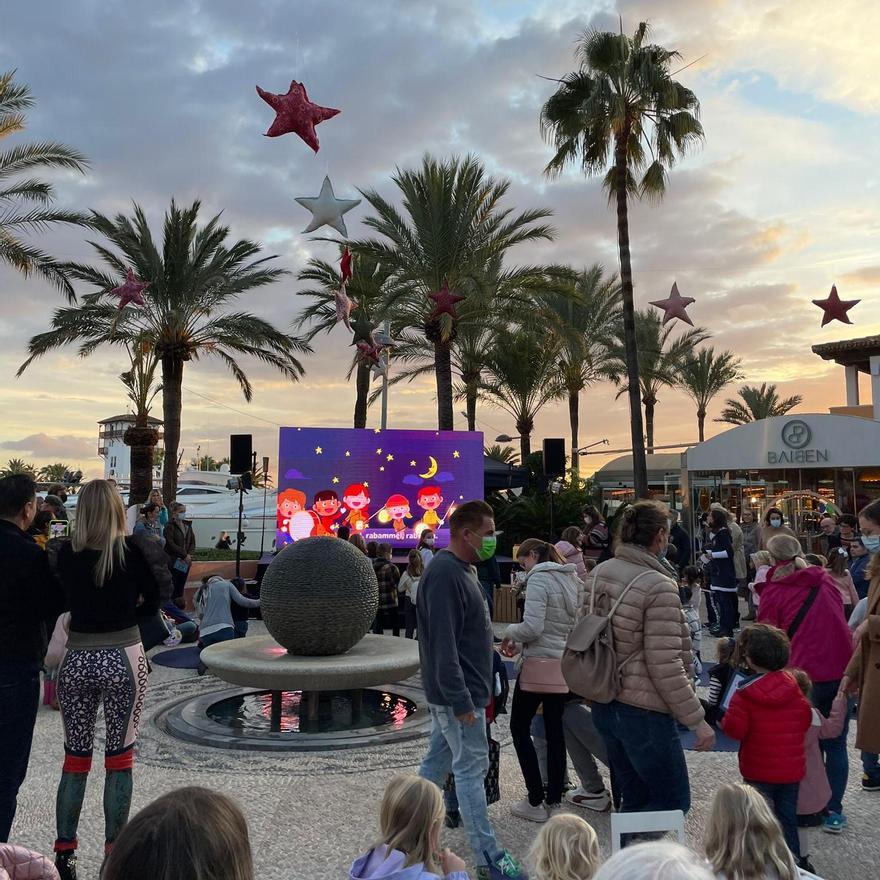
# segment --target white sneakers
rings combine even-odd
[[[547,807],[543,804],[536,806],[532,806],[527,798],[515,803],[511,808],[511,813],[515,816],[532,822],[541,823],[548,821],[550,814]]]
[[[597,793],[589,792],[579,786],[568,791],[565,796],[567,801],[572,805],[598,812],[605,812],[611,807],[611,798],[607,790]]]

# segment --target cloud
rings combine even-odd
[[[68,462],[90,456],[95,455],[95,442],[71,435],[61,435],[51,436],[45,433],[36,433],[18,440],[9,440],[0,442],[0,448],[26,452],[37,458],[54,458]]]
[[[873,286],[880,285],[880,265],[873,265],[849,272],[845,273],[841,276],[841,280],[847,283],[851,283],[857,286]]]

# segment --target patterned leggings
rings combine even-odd
[[[56,806],[57,832],[55,851],[76,849],[76,834],[88,775],[91,765],[98,707],[103,701],[106,732],[104,806],[107,844],[111,844],[128,817],[131,798],[131,775],[138,724],[144,701],[147,681],[147,664],[142,644],[122,648],[69,649],[59,670],[57,692],[65,733],[65,760]]]

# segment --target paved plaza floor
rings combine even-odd
[[[424,739],[383,746],[325,752],[280,754],[218,750],[182,743],[161,732],[152,721],[158,709],[174,699],[221,689],[225,685],[209,675],[199,679],[194,671],[170,669],[153,664],[135,771],[133,812],[174,787],[196,784],[220,790],[237,799],[247,817],[259,880],[338,880],[347,876],[351,860],[370,845],[377,830],[378,808],[385,781],[397,771],[415,771],[425,746]],[[826,880],[866,880],[880,876],[880,794],[860,790],[860,767],[851,732],[851,775],[845,803],[850,828],[839,837],[822,833],[811,860]],[[47,707],[40,708],[28,776],[19,796],[19,806],[11,840],[48,854],[54,839],[55,794],[63,756],[62,729],[59,713]],[[518,855],[525,855],[538,827],[510,816],[509,806],[525,794],[507,726],[507,716],[502,716],[494,734],[502,742],[501,775],[502,801],[489,808],[500,841]],[[720,781],[739,781],[735,753],[687,753],[693,801],[686,828],[689,843],[698,849],[705,815],[713,790]],[[97,880],[103,846],[102,763],[97,757],[103,743],[97,742],[95,766],[88,787],[80,828],[80,878]],[[610,816],[573,809],[594,825],[606,856],[610,849]],[[444,843],[469,859],[465,836],[458,830],[445,832]],[[705,639],[703,654],[712,657],[712,640]],[[252,634],[264,633],[262,623],[253,623]]]

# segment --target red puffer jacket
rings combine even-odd
[[[766,673],[740,688],[733,696],[721,725],[725,734],[740,741],[739,764],[743,778],[750,781],[783,784],[801,782],[806,770],[805,735],[812,721],[812,709],[792,675],[784,671]]]

